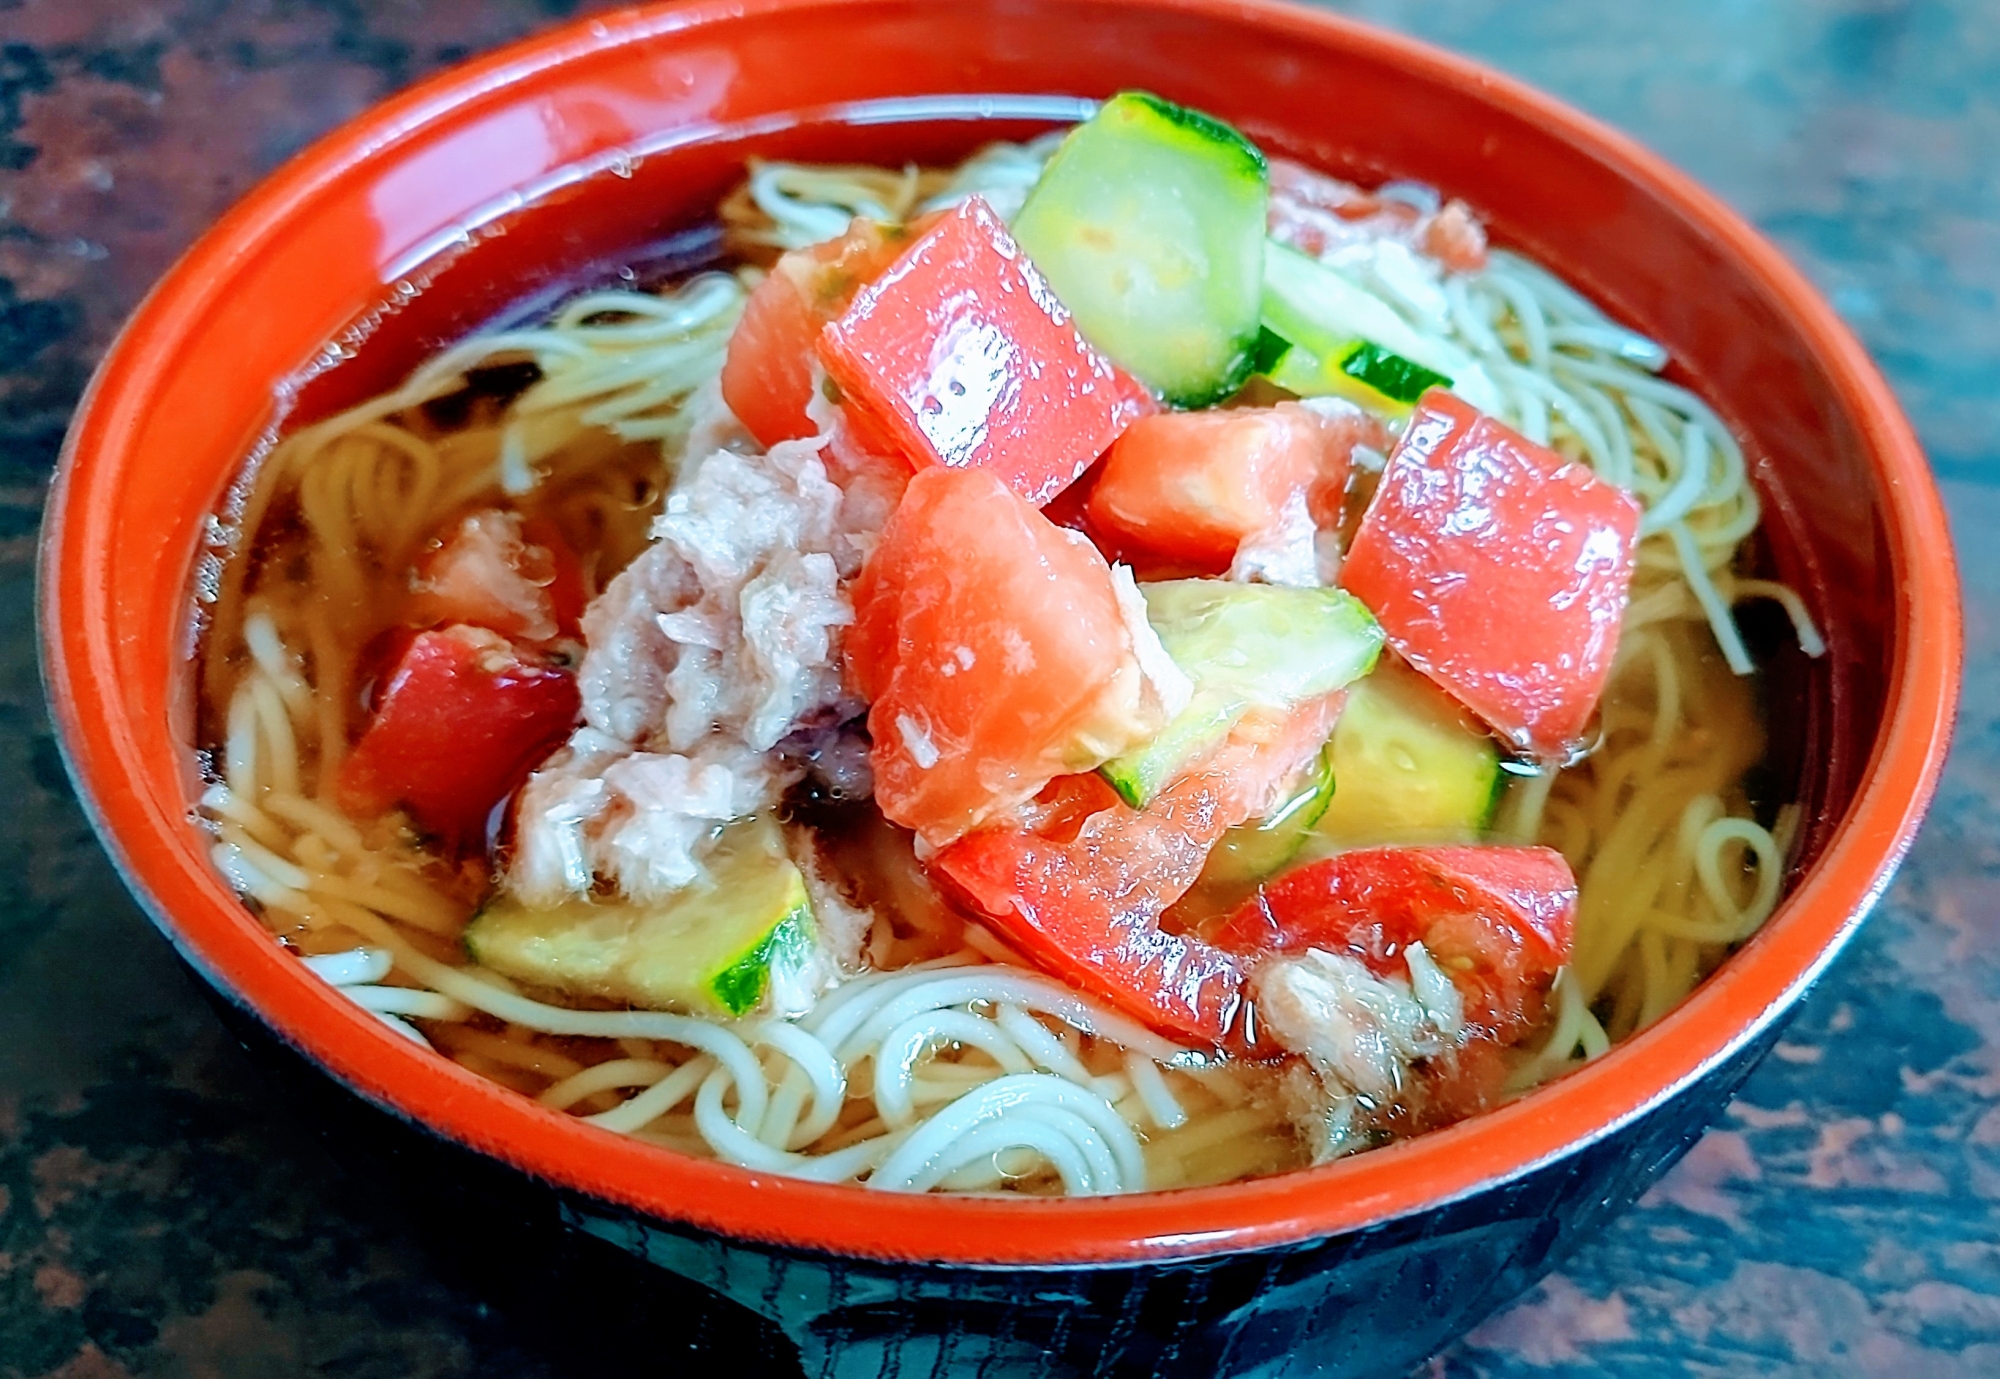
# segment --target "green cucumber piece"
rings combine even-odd
[[[1331,804],[1317,823],[1317,832],[1344,847],[1382,844],[1475,841],[1490,825],[1505,781],[1495,740],[1444,693],[1416,672],[1392,663],[1352,685],[1330,745],[1338,785]]]
[[[1215,744],[1252,708],[1287,709],[1333,691],[1368,673],[1379,654],[1384,634],[1367,609],[1345,591],[1245,584],[1209,579],[1189,579],[1141,585],[1149,621],[1170,656],[1192,680],[1195,692],[1189,706],[1144,746],[1099,768],[1127,803],[1140,808]]]
[[[1297,856],[1336,797],[1336,776],[1333,752],[1330,742],[1295,792],[1269,816],[1256,822],[1229,829],[1211,852],[1203,872],[1203,880],[1231,887],[1248,886],[1275,874]]]
[[[1448,377],[1367,341],[1362,341],[1336,362],[1335,371],[1372,394],[1405,406],[1413,404],[1431,387],[1448,387],[1452,381]]]
[[[1017,241],[1047,280],[1086,338],[1175,406],[1203,407],[1237,390],[1250,374],[1259,331],[1268,181],[1263,154],[1229,126],[1146,93],[1124,92],[1107,101],[1091,119],[1074,128],[1052,157],[1011,226]]]
[[[1219,745],[1249,705],[1240,695],[1199,690],[1191,699],[1188,706],[1146,744],[1129,753],[1105,762],[1098,771],[1128,805],[1140,809],[1178,775],[1183,765],[1198,758]]]
[[[1265,373],[1273,383],[1301,397],[1340,396],[1377,410],[1395,414],[1405,414],[1424,392],[1433,386],[1449,386],[1449,378],[1368,341],[1349,341],[1328,363],[1298,345],[1287,348]]]
[[[465,930],[464,945],[474,961],[508,977],[574,995],[620,1001],[637,1007],[734,1017],[757,1009],[774,983],[791,983],[815,962],[815,926],[803,875],[787,855],[777,822],[760,817],[729,824],[705,860],[706,875],[692,886],[657,904],[578,899],[549,908],[531,907],[506,894],[486,905]]]
[[[1406,323],[1391,307],[1321,262],[1273,240],[1265,246],[1263,297],[1265,327],[1322,361],[1345,359],[1361,341],[1433,373],[1448,387],[1471,362],[1447,342],[1424,336]]]

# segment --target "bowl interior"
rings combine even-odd
[[[229,217],[161,286],[112,353],[73,434],[45,551],[45,622],[51,693],[79,782],[134,887],[197,967],[364,1094],[559,1182],[728,1232],[872,1254],[1031,1259],[1201,1250],[1320,1234],[1471,1189],[1579,1142],[1694,1078],[1799,990],[1875,892],[1913,827],[1940,755],[1955,671],[1956,603],[1941,526],[1915,449],[1879,382],[1826,310],[1753,234],[1650,158],[1570,112],[1457,61],[1320,15],[1183,0],[987,0],[946,7],[887,1],[766,0],[747,6],[650,10],[562,31],[421,87],[307,153]],[[1713,403],[1742,438],[1768,511],[1760,559],[1802,591],[1831,648],[1821,661],[1779,651],[1765,680],[1775,778],[1795,782],[1808,824],[1793,869],[1805,882],[1761,936],[1670,1018],[1582,1075],[1457,1129],[1291,1179],[1295,1193],[1256,1184],[1155,1198],[1153,1207],[1061,1203],[1062,1230],[1013,1225],[1023,1204],[905,1202],[863,1210],[850,1191],[767,1181],[598,1135],[415,1054],[288,963],[210,869],[190,805],[199,789],[189,660],[202,597],[227,550],[208,518],[228,508],[245,459],[281,426],[314,420],[392,384],[440,345],[626,271],[645,278],[701,257],[711,209],[751,155],[870,162],[941,161],[1078,116],[1081,101],[1137,85],[1230,119],[1266,148],[1365,181],[1413,177],[1470,202],[1501,241],[1537,258],[1673,352],[1676,374]],[[997,1211],[1006,1228],[969,1242],[947,1223]]]

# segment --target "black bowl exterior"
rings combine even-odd
[[[723,1238],[560,1189],[449,1141],[362,1098],[280,1040],[262,1021],[221,994],[215,1002],[237,1039],[271,1069],[345,1163],[401,1193],[412,1221],[451,1271],[520,1318],[528,1342],[587,1373],[610,1361],[659,1364],[679,1353],[706,1373],[720,1365],[746,1376],[802,1374],[822,1379],[1097,1377],[1397,1379],[1520,1294],[1640,1196],[1696,1141],[1781,1033],[1789,1015],[1643,1116],[1547,1165],[1425,1212],[1296,1246],[1166,1263],[1075,1268],[972,1268],[834,1257]],[[593,1322],[585,1340],[570,1322],[585,1309]]]

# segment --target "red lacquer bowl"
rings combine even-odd
[[[1882,380],[1828,307],[1766,241],[1711,197],[1628,140],[1548,98],[1458,58],[1324,14],[1237,0],[716,0],[619,12],[562,29],[433,79],[343,128],[274,175],[192,249],[146,301],[107,358],[71,431],[45,528],[42,622],[48,691],[78,787],[130,885],[190,963],[238,1009],[365,1102],[563,1202],[568,1219],[757,1309],[812,1354],[867,1342],[908,1358],[909,1338],[945,1326],[1005,1350],[1052,1306],[1072,1314],[1040,1353],[1103,1357],[1104,1335],[1166,1367],[1244,1368],[1264,1352],[1245,1327],[1279,1323],[1291,1356],[1356,1374],[1415,1355],[1531,1279],[1584,1223],[1639,1192],[1699,1130],[1876,899],[1912,837],[1943,760],[1960,671],[1959,599],[1944,517],[1922,454]],[[750,153],[892,162],[942,158],[1078,115],[1081,100],[1135,85],[1219,114],[1268,148],[1361,178],[1416,177],[1473,203],[1503,241],[1536,256],[1672,350],[1681,371],[1743,434],[1769,511],[1766,558],[1807,595],[1832,648],[1824,662],[1781,667],[1772,684],[1774,740],[1799,771],[1810,820],[1793,889],[1764,930],[1668,1018],[1573,1077],[1456,1128],[1310,1172],[1218,1189],[1047,1203],[895,1195],[807,1184],[673,1155],[554,1114],[401,1041],[286,957],[211,868],[195,822],[190,656],[210,515],[267,427],[323,414],[386,384],[441,342],[666,245],[713,204]],[[1333,1331],[1374,1327],[1370,1359],[1342,1359]],[[922,1298],[952,1300],[949,1323],[924,1321]],[[827,1279],[872,1278],[876,1292],[823,1288]]]

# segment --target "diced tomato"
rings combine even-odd
[[[484,628],[459,625],[415,634],[383,682],[372,720],[339,770],[336,795],[342,809],[360,818],[401,805],[421,827],[456,846],[480,840],[492,811],[570,731],[577,719],[581,699],[572,674],[523,656],[506,638]]]
[[[917,469],[929,466],[988,468],[1036,507],[1054,497],[1090,466],[1131,420],[1142,396],[1082,337],[1068,314],[987,203],[975,196],[946,212],[881,275],[820,336],[819,353],[849,412],[868,435],[884,438]]]
[[[784,254],[752,292],[730,339],[720,382],[724,399],[755,438],[765,446],[814,434],[806,409],[812,393],[812,368],[817,340],[825,326],[844,312],[858,291],[886,268],[909,245],[909,230],[856,218],[845,233],[830,240]]]
[[[1344,562],[1340,582],[1374,611],[1395,649],[1519,747],[1549,758],[1562,758],[1582,733],[1608,680],[1631,582],[1639,508],[1630,495],[1494,421],[1445,391],[1433,390],[1424,396],[1394,453]]]
[[[1121,367],[1114,363],[1110,365],[1114,380],[1114,387],[1118,400],[1115,412],[1115,420],[1120,430],[1137,420],[1160,413],[1163,409],[1159,400],[1141,381]]]
[[[1246,964],[1193,935],[1163,931],[1158,918],[1196,879],[1209,851],[1227,828],[1265,813],[1318,750],[1337,717],[1341,696],[1333,695],[1284,715],[1257,715],[1239,725],[1209,759],[1173,783],[1142,811],[1129,808],[1093,777],[1057,781],[1037,802],[1033,826],[989,828],[972,834],[935,855],[932,870],[1038,967],[1167,1033],[1214,1045],[1241,1042],[1238,1020]]]
[[[526,541],[522,519],[515,513],[490,509],[468,515],[442,547],[423,562],[408,616],[413,625],[428,626],[462,623],[485,628],[525,642],[543,642],[553,639],[561,628],[552,593],[559,576],[555,559],[548,547]]]
[[[1093,527],[1110,533],[1122,547],[1209,574],[1224,572],[1244,539],[1279,528],[1302,504],[1318,526],[1336,526],[1354,444],[1365,443],[1386,451],[1390,442],[1380,423],[1360,412],[1327,414],[1292,402],[1270,407],[1159,414],[1134,422],[1109,450],[1090,496],[1088,514]]]
[[[1352,956],[1383,975],[1405,973],[1404,951],[1420,941],[1466,998],[1468,1025],[1500,1039],[1521,1031],[1538,1019],[1547,983],[1567,960],[1572,944],[1577,895],[1576,881],[1562,855],[1543,847],[1456,846],[1431,848],[1377,848],[1352,851],[1292,869],[1266,885],[1211,936],[1218,946],[1246,955],[1316,948]]]
[[[933,867],[1029,961],[1162,1031],[1217,1047],[1238,1037],[1245,971],[1240,959],[1197,938],[1164,932],[1148,906],[1106,893],[1108,870],[1102,858],[1082,846],[1049,842],[1022,830],[1000,829],[974,833],[938,856]]]
[[[1108,565],[1086,538],[1057,527],[987,470],[928,469],[915,475],[854,588],[856,618],[844,643],[847,678],[869,704],[876,800],[886,816],[938,845],[1029,799],[1055,776],[1089,769],[1156,731],[1164,718],[1144,680]]]

